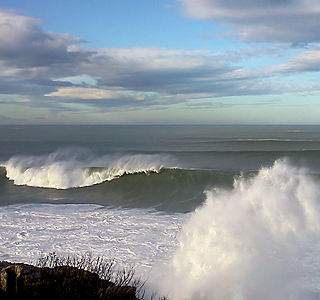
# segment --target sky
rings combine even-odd
[[[0,124],[320,124],[320,2],[315,0],[111,0],[0,0]]]

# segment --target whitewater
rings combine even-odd
[[[307,174],[307,170],[292,167],[284,160],[274,162],[274,167],[261,169],[257,175],[247,181],[241,178],[236,179],[232,190],[222,190],[208,191],[206,203],[194,212],[183,225],[178,240],[178,246],[170,262],[162,270],[168,275],[161,280],[160,289],[175,299],[316,299],[320,297],[319,273],[320,269],[319,251],[320,243],[320,194],[319,183],[312,180]]]
[[[60,189],[65,189],[79,187],[89,186],[118,178],[124,175],[153,172],[158,173],[163,166],[164,162],[170,160],[164,155],[137,154],[135,155],[105,155],[101,157],[95,157],[92,152],[76,149],[60,149],[48,155],[36,156],[22,156],[20,155],[10,158],[8,162],[2,163],[6,170],[6,175],[9,180],[13,180],[16,185],[22,185]]]
[[[24,141],[20,154],[14,147],[0,153],[0,260],[34,263],[37,258],[52,252],[62,255],[78,256],[84,254],[114,258],[119,266],[136,266],[136,273],[147,280],[145,300],[154,292],[174,300],[311,300],[320,298],[320,173],[318,149],[320,127],[292,127],[262,128],[211,127],[171,128],[166,132],[160,127],[145,130],[141,138],[141,128],[101,128],[97,137],[85,145],[73,141],[72,145],[62,144],[60,135],[71,128],[52,128],[54,141],[50,142],[52,137],[44,137],[33,127],[22,136],[34,137],[32,145]],[[82,137],[84,129],[74,128],[72,133]],[[85,128],[94,137],[94,128]],[[116,130],[118,139],[110,142]],[[201,148],[197,142],[200,138],[203,142]],[[107,144],[100,144],[103,138]]]
[[[35,207],[31,205],[10,206],[0,209],[1,230],[2,234],[0,252],[4,254],[0,258],[14,260],[31,262],[35,257],[58,250],[58,253],[71,255],[76,251],[101,256],[116,257],[120,263],[138,265],[140,274],[151,272],[152,287],[174,299],[312,299],[320,296],[319,274],[320,268],[319,244],[320,234],[320,194],[319,183],[308,176],[307,170],[294,168],[286,160],[276,161],[272,168],[262,168],[256,176],[246,180],[240,177],[235,180],[233,190],[212,190],[206,192],[207,201],[188,217],[180,214],[168,215],[160,215],[153,211],[129,211],[107,210],[100,206],[82,205],[42,205]],[[42,241],[44,246],[40,250],[33,246]]]

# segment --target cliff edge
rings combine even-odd
[[[129,286],[119,286],[110,281],[101,279],[97,274],[84,270],[69,266],[57,266],[52,268],[46,267],[37,267],[30,265],[5,262],[0,262],[0,299],[7,300],[11,299],[20,300],[31,299],[40,300],[59,300],[66,299],[71,300],[75,299],[92,300],[139,300],[136,296],[136,288]]]

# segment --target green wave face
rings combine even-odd
[[[13,197],[17,190],[24,195],[24,202],[75,203],[94,203],[101,204],[106,206],[152,208],[159,210],[178,212],[188,212],[193,210],[203,202],[205,198],[204,191],[216,188],[231,188],[235,177],[241,174],[238,172],[231,172],[207,170],[163,169],[158,173],[152,172],[124,175],[111,181],[107,181],[91,186],[61,190],[36,187],[31,187],[23,185],[16,185],[11,181],[6,178],[6,172],[4,168],[0,168],[0,181],[1,189],[0,193],[6,193],[12,204],[18,201]],[[104,172],[103,168],[90,168],[89,172]]]

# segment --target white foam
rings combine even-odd
[[[272,168],[264,168],[254,177],[248,180],[241,178],[235,181],[234,189],[230,191],[222,190],[208,192],[206,204],[195,211],[189,220],[184,224],[179,237],[179,246],[170,263],[155,271],[153,281],[160,291],[175,300],[195,299],[200,300],[286,300],[319,299],[320,295],[320,210],[319,206],[320,198],[319,183],[311,179],[303,169],[298,169],[281,160],[276,162]]]
[[[106,181],[112,180],[126,174],[159,172],[163,166],[169,165],[170,159],[169,155],[151,154],[119,155],[106,155],[99,157],[90,152],[77,149],[62,149],[48,155],[36,156],[26,156],[18,155],[11,158],[5,164],[7,175],[5,175],[17,185],[24,185],[49,188],[64,189],[94,185]]]
[[[126,266],[135,266],[139,274],[146,274],[155,263],[166,259],[168,255],[173,252],[176,245],[176,235],[180,228],[185,215],[180,214],[166,215],[139,209],[123,210],[106,208],[97,205],[75,204],[56,205],[46,204],[30,204],[28,205],[16,205],[0,207],[0,261],[5,260],[30,263],[34,263],[36,259],[52,252],[65,256],[67,255],[74,256],[89,253],[93,256],[102,256],[110,259],[114,258],[119,265]]]
[[[294,167],[284,160],[275,161],[274,167],[261,169],[258,174],[249,179],[239,178],[235,181],[233,190],[216,190],[207,192],[207,202],[190,216],[180,214],[168,215],[137,209],[125,210],[104,208],[96,205],[61,205],[37,204],[0,207],[0,260],[30,262],[40,256],[54,251],[64,255],[73,255],[88,252],[95,256],[114,257],[122,265],[135,265],[141,274],[148,273],[153,266],[150,282],[151,290],[158,289],[160,295],[168,295],[170,300],[308,300],[320,298],[320,194],[319,183],[309,176],[306,170]]]

